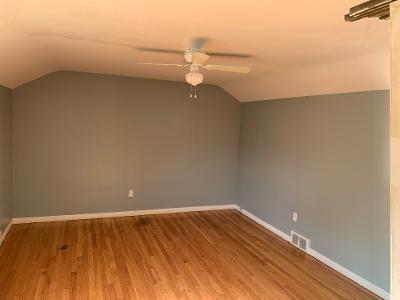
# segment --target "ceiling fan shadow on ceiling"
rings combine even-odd
[[[190,97],[193,98],[193,89],[194,91],[194,98],[197,98],[197,86],[203,82],[204,77],[200,70],[203,69],[210,71],[217,71],[237,73],[242,73],[242,74],[250,72],[250,68],[245,66],[233,66],[205,64],[208,59],[212,56],[244,58],[252,57],[250,54],[217,52],[209,52],[205,50],[205,45],[208,43],[209,39],[205,37],[197,37],[192,39],[188,48],[183,51],[179,50],[170,49],[148,48],[138,47],[137,50],[159,53],[166,53],[183,54],[184,64],[168,63],[139,62],[138,65],[162,66],[183,67],[188,68],[189,72],[185,77],[186,82],[190,84]]]

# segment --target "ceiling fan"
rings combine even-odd
[[[34,37],[53,37],[81,41],[104,44],[115,46],[126,47],[142,51],[147,51],[161,53],[171,53],[183,55],[184,60],[184,64],[169,64],[145,62],[137,63],[144,65],[167,66],[186,67],[190,70],[186,75],[185,79],[191,86],[190,98],[192,94],[193,87],[195,92],[193,97],[197,98],[197,85],[203,82],[203,76],[200,72],[201,68],[211,71],[218,71],[240,73],[249,73],[250,67],[238,66],[212,65],[205,65],[205,63],[211,56],[224,57],[249,58],[252,55],[241,53],[213,52],[207,51],[205,49],[206,44],[211,40],[206,37],[196,37],[192,39],[188,48],[184,50],[164,49],[155,48],[137,47],[128,43],[123,43],[73,35],[49,31],[34,31],[29,34]]]
[[[203,74],[199,72],[202,68],[211,71],[217,71],[239,73],[249,73],[251,68],[243,66],[233,66],[219,65],[205,64],[208,59],[212,56],[220,56],[229,57],[246,58],[251,56],[247,54],[235,53],[209,52],[205,50],[205,46],[209,39],[204,37],[197,37],[192,39],[189,47],[183,51],[167,49],[149,48],[137,48],[138,50],[162,53],[170,53],[183,54],[185,64],[166,63],[139,62],[140,65],[163,66],[186,67],[190,71],[185,75],[186,82],[191,85],[190,96],[192,98],[192,91],[194,87],[194,98],[197,98],[197,86],[203,82]]]

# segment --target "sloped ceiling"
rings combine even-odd
[[[59,70],[69,70],[183,81],[186,70],[172,67],[138,66],[136,62],[182,63],[182,56],[175,54],[147,53],[137,50],[137,47],[153,47],[185,50],[191,37],[205,36],[211,39],[207,49],[213,51],[247,53],[252,54],[251,58],[212,57],[208,63],[251,66],[252,70],[248,75],[204,71],[206,82],[222,86],[241,101],[250,101],[297,96],[381,89],[389,88],[389,23],[371,19],[349,24],[344,22],[343,15],[359,1],[339,0],[268,1],[252,0],[243,1],[211,0],[196,1],[166,0],[143,1],[122,0],[0,0],[0,84],[12,88],[51,72]]]

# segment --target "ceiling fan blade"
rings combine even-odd
[[[140,51],[154,52],[159,53],[168,53],[179,54],[183,54],[184,52],[184,51],[172,49],[166,49],[156,48],[140,47],[135,48]]]
[[[250,72],[250,68],[249,67],[235,66],[216,65],[205,65],[207,66],[202,66],[206,69],[212,71],[220,71],[227,72],[242,73],[246,73]]]
[[[216,52],[212,52],[206,51],[207,54],[211,56],[229,57],[245,58],[249,58],[253,56],[252,55],[243,53],[234,53]]]
[[[206,44],[210,41],[210,39],[206,37],[195,37],[191,39],[189,46],[190,49],[200,50],[204,49]]]
[[[206,54],[202,52],[193,52],[191,58],[191,63],[196,64],[202,65],[203,64],[209,59],[209,55]]]
[[[140,62],[136,64],[141,65],[147,65],[162,66],[173,66],[184,67],[188,65],[179,64],[175,64],[159,63],[146,63],[144,62],[140,63]]]
[[[113,42],[114,41],[101,40],[90,38],[71,35],[66,35],[66,34],[48,31],[35,31],[28,34],[33,37],[54,38],[60,38],[69,40],[73,40],[83,42],[88,42],[102,44],[117,46],[133,48],[132,44]]]

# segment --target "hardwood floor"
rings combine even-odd
[[[298,250],[236,211],[230,210],[145,216],[42,223],[14,225],[0,249],[0,299],[379,299],[376,296]]]

